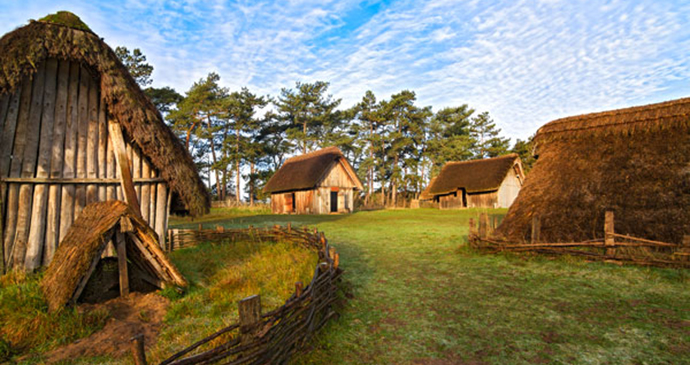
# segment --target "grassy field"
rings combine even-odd
[[[690,364],[690,273],[681,270],[626,267],[562,258],[553,260],[538,256],[484,255],[473,252],[465,246],[468,218],[477,215],[477,211],[442,211],[423,209],[363,212],[347,216],[302,216],[242,215],[235,217],[203,220],[205,226],[241,227],[293,223],[320,227],[341,254],[341,265],[345,270],[346,288],[352,296],[338,321],[331,322],[322,332],[312,351],[297,362],[307,364],[448,364],[565,363],[588,364]]]

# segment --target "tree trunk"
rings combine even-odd
[[[254,175],[255,171],[255,164],[253,160],[250,164],[250,178],[249,183],[250,183],[249,187],[250,199],[250,206],[254,206],[254,189],[255,179]]]
[[[241,194],[240,189],[240,129],[236,127],[236,200],[238,204],[239,204],[241,200],[240,198]]]
[[[221,182],[219,173],[217,165],[217,157],[215,149],[215,144],[212,131],[211,133],[212,128],[210,116],[207,114],[207,123],[210,135],[209,140],[210,142],[213,161],[213,169],[215,172],[217,193],[220,198],[221,192]]]
[[[307,152],[307,123],[306,120],[303,124],[303,132],[304,136],[303,145],[303,153],[306,154]]]

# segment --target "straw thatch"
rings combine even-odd
[[[136,214],[132,211],[126,203],[119,201],[96,202],[86,206],[78,218],[72,225],[57,250],[40,283],[41,289],[51,311],[58,310],[68,304],[74,304],[79,296],[78,287],[87,282],[103,252],[116,230],[127,231],[127,260],[145,271],[149,276],[169,285],[183,287],[187,286],[187,282],[158,246],[155,232]]]
[[[430,199],[437,195],[441,195],[451,193],[456,191],[460,188],[464,188],[467,193],[472,193],[492,191],[498,190],[505,178],[507,174],[519,159],[518,155],[514,154],[505,155],[493,158],[476,160],[453,162],[449,162],[444,165],[439,175],[432,179],[428,186],[421,195],[422,200]]]
[[[288,159],[278,171],[273,175],[264,188],[264,192],[271,193],[298,190],[302,190],[315,188],[324,177],[330,167],[336,162],[340,162],[358,189],[362,190],[363,186],[352,167],[341,152],[337,147],[330,147]]]
[[[30,77],[36,72],[37,66],[49,58],[79,62],[89,69],[100,78],[100,95],[106,103],[109,116],[122,124],[128,137],[139,147],[155,166],[174,191],[181,197],[190,213],[196,215],[207,212],[210,205],[210,199],[191,157],[174,133],[165,125],[159,112],[142,91],[109,46],[95,34],[76,16],[68,12],[59,12],[5,34],[0,40],[0,96],[14,91],[25,77]]]
[[[555,120],[541,128],[536,135],[538,159],[515,202],[496,234],[515,241],[529,239],[531,219],[536,215],[541,219],[541,240],[545,242],[572,242],[603,237],[604,211],[613,209],[616,217],[615,232],[667,242],[681,242],[683,235],[690,233],[690,139],[688,128],[690,121],[690,99],[681,99],[663,103]]]

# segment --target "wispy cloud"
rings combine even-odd
[[[217,71],[226,85],[236,89],[244,85],[257,92],[277,95],[282,87],[292,87],[295,81],[330,80],[332,93],[348,106],[354,103],[370,88],[381,98],[404,89],[416,90],[420,105],[447,106],[467,103],[478,109],[490,111],[507,136],[525,138],[545,122],[562,116],[663,100],[690,94],[690,7],[679,2],[603,0],[581,1],[538,0],[504,1],[309,1],[165,1],[161,0],[104,2],[53,0],[9,1],[0,15],[0,31],[6,31],[56,10],[69,9],[78,14],[110,44],[141,48],[155,67],[154,78],[156,85],[170,85],[182,91],[209,72]]]

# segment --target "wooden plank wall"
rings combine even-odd
[[[76,63],[50,59],[39,66],[34,78],[27,78],[12,94],[0,96],[0,180],[0,197],[3,221],[2,240],[6,268],[24,268],[31,270],[49,263],[60,241],[86,204],[98,201],[124,198],[118,182],[119,175],[107,129],[106,105],[100,101],[100,85],[88,70]],[[142,214],[163,240],[168,218],[169,192],[166,184],[157,177],[158,173],[136,145],[128,142],[133,164],[133,175],[141,180],[135,183],[138,197],[142,207]]]
[[[467,199],[467,204],[469,208],[496,208],[498,204],[498,195],[496,190],[492,192],[480,193],[469,193],[466,195]]]

